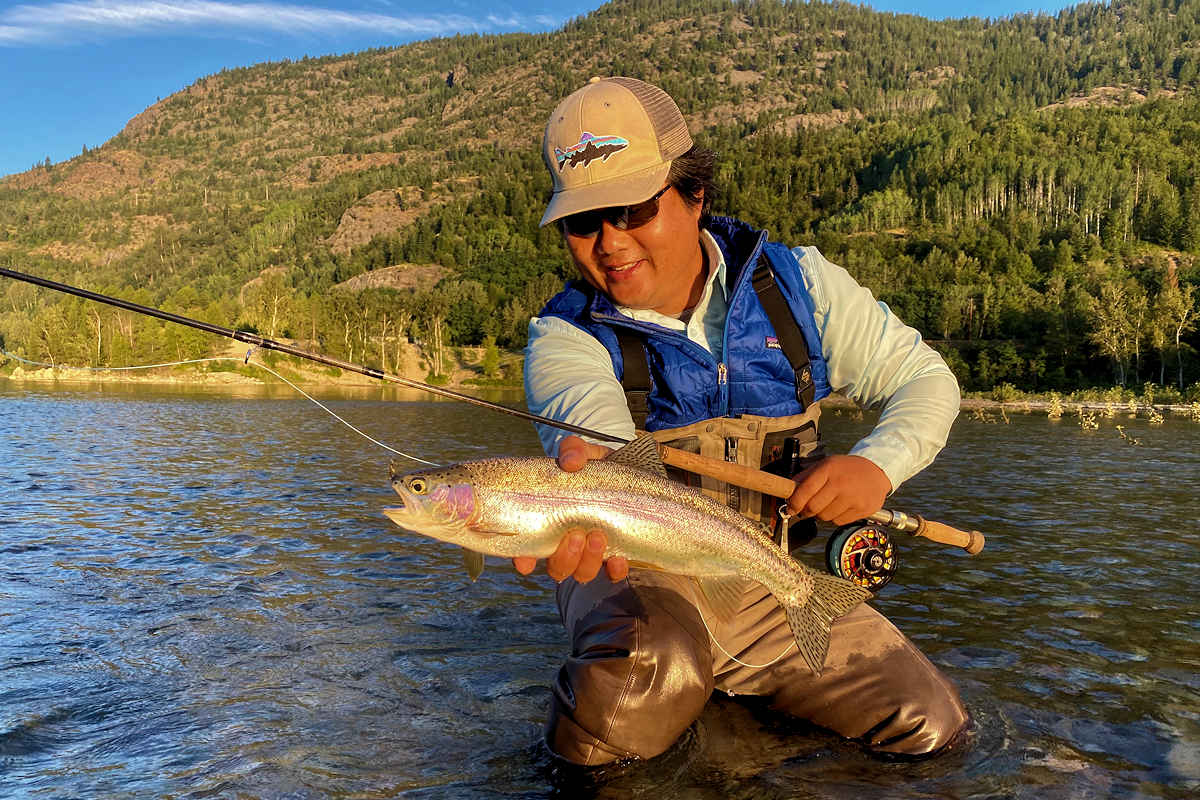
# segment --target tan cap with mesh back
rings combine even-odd
[[[628,77],[595,78],[561,102],[550,117],[543,139],[543,156],[553,179],[553,194],[540,224],[544,225],[571,214],[592,209],[643,202],[665,185],[671,161],[687,152],[693,145],[685,120],[674,101],[659,87]]]

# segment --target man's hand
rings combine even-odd
[[[603,555],[607,545],[606,535],[600,530],[571,529],[564,536],[555,552],[547,560],[547,572],[557,583],[571,576],[580,582],[588,582],[597,576],[602,566],[610,579],[615,582],[624,579],[628,573],[628,565],[626,559],[618,557],[604,560]],[[557,462],[564,471],[573,472],[582,469],[589,460],[599,460],[611,452],[611,448],[588,443],[576,436],[567,436],[560,444]],[[517,557],[513,559],[514,568],[524,576],[532,573],[538,561],[532,557]]]
[[[883,470],[866,458],[849,455],[832,455],[794,476],[798,486],[786,502],[790,511],[804,518],[814,517],[839,525],[847,524],[864,518],[882,508],[883,502],[893,487]]]

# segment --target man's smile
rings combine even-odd
[[[622,278],[629,274],[642,263],[643,259],[639,259],[620,264],[604,265],[603,268],[606,276],[613,277]]]

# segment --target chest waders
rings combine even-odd
[[[876,752],[903,757],[921,757],[954,745],[968,718],[953,685],[883,616],[865,604],[833,623],[827,669],[817,677],[801,664],[797,652],[786,655],[791,633],[778,602],[764,588],[751,584],[743,592],[739,617],[712,630],[701,617],[694,587],[687,578],[651,570],[633,570],[626,581],[561,582],[556,595],[564,626],[571,636],[571,655],[556,676],[546,734],[547,745],[560,759],[592,767],[628,758],[647,758],[688,746],[688,733],[714,691],[762,697],[774,709],[864,743]],[[799,348],[802,358],[783,348],[795,372],[802,413],[777,418],[749,414],[714,418],[651,432],[656,441],[688,452],[791,476],[825,456],[819,436],[820,406],[815,403],[806,347]],[[705,476],[667,468],[672,476],[779,533],[778,499]],[[624,366],[622,383],[637,429],[645,430],[652,384],[644,342],[638,334],[616,327]],[[785,305],[780,316],[767,301],[762,302],[782,346],[788,329],[804,341]],[[792,522],[788,543],[803,544],[816,534],[815,520]],[[722,642],[719,654],[709,640]],[[775,665],[760,669],[747,664]]]
[[[564,580],[557,587],[558,608],[571,640],[571,653],[556,675],[545,742],[558,758],[587,767],[661,755],[674,745],[687,748],[688,732],[715,691],[761,697],[774,710],[806,720],[889,756],[920,757],[953,745],[968,718],[953,686],[883,615],[864,604],[834,622],[825,671],[814,676],[795,651],[778,659],[794,641],[782,608],[765,588],[748,584],[737,617],[711,631],[701,615],[692,580],[651,569],[633,569],[625,582]],[[810,364],[804,336],[768,266],[760,258],[751,279],[763,312],[756,336],[769,324],[792,370],[799,413],[778,417],[745,414],[705,419],[699,414],[669,418],[690,423],[651,431],[656,440],[690,452],[784,475],[789,478],[824,455],[818,433],[819,415],[814,374],[823,374],[820,363]],[[636,428],[644,431],[656,406],[645,333],[617,323],[606,327],[617,339],[608,346],[622,361],[621,381]],[[752,518],[777,529],[779,500],[696,474],[675,472],[673,476]],[[794,524],[788,542],[802,542],[816,524],[808,519]],[[773,396],[786,396],[786,373],[780,368]],[[713,640],[742,660],[736,663],[714,647]],[[739,405],[741,409],[762,410],[765,406]],[[761,670],[744,665],[775,663]],[[586,306],[572,309],[578,320]],[[785,402],[785,412],[798,408]]]

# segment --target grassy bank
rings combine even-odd
[[[22,383],[54,383],[77,384],[116,383],[217,386],[280,385],[281,381],[264,367],[300,386],[360,387],[380,385],[377,379],[269,351],[255,351],[247,363],[244,349],[213,361],[136,370],[33,366],[10,359],[0,363],[0,378]],[[985,392],[964,392],[962,410],[980,421],[1003,421],[1009,413],[1045,413],[1050,419],[1076,417],[1084,427],[1107,417],[1141,417],[1154,424],[1172,415],[1200,422],[1200,382],[1184,390],[1145,383],[1139,392],[1127,387],[1095,387],[1066,392],[1025,392],[1005,382]],[[433,374],[428,361],[415,353],[388,372],[415,381],[456,388],[521,388],[522,353],[501,350],[499,360],[487,363],[484,348],[451,348],[443,361],[445,374]],[[853,409],[855,404],[836,394],[824,402],[830,408]]]
[[[1139,393],[1125,387],[1089,388],[1061,394],[1057,392],[1036,393],[1024,392],[1006,383],[987,392],[966,393],[961,406],[971,418],[984,422],[1007,422],[1009,413],[1043,413],[1050,419],[1073,418],[1083,429],[1097,429],[1104,419],[1143,419],[1151,425],[1162,424],[1168,415],[1200,423],[1200,384],[1193,385],[1183,392],[1147,383]],[[1116,428],[1123,438],[1127,438],[1120,424],[1115,424]]]
[[[0,377],[22,383],[62,383],[75,384],[118,383],[215,386],[234,385],[281,384],[265,367],[297,385],[358,387],[379,385],[378,379],[275,352],[255,350],[247,360],[245,345],[233,345],[223,354],[201,362],[142,368],[89,368],[59,365],[30,364],[7,358],[0,362]],[[417,347],[411,346],[400,354],[399,364],[373,365],[392,375],[445,387],[486,387],[507,388],[520,387],[523,356],[520,352],[501,352],[498,360],[487,362],[485,348],[449,347],[443,357],[441,373],[435,373],[430,362]]]

